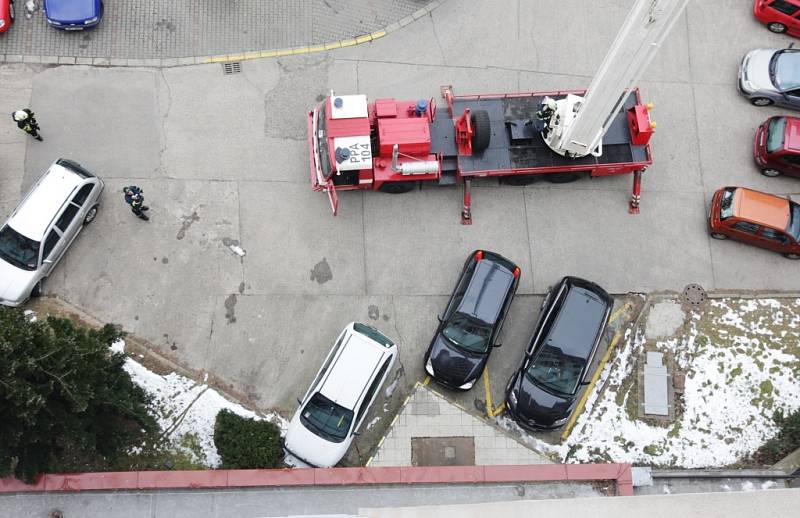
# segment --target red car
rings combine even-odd
[[[753,151],[754,159],[762,174],[769,177],[775,177],[783,174],[790,176],[800,177],[800,118],[785,116],[775,116],[765,121],[756,131]]]
[[[0,0],[0,33],[7,31],[13,22],[14,18],[14,5],[13,0]]]
[[[757,19],[766,25],[769,30],[775,33],[786,33],[791,36],[800,37],[800,0],[755,0],[753,9],[754,15]]]
[[[740,187],[724,187],[714,193],[709,216],[709,229],[711,237],[717,239],[734,239],[755,246],[779,252],[789,259],[800,259],[800,205],[787,198]]]

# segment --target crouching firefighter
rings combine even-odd
[[[144,212],[150,209],[142,203],[144,202],[143,190],[137,186],[127,186],[123,188],[125,202],[129,204],[134,215],[148,222],[149,218]]]

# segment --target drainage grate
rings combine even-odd
[[[227,75],[241,72],[241,62],[235,61],[233,62],[228,62],[222,63],[223,73]]]
[[[707,299],[707,295],[704,289],[698,284],[689,284],[684,289],[682,293],[682,297],[685,303],[694,306],[699,306],[706,302]]]

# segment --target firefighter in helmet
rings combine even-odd
[[[27,108],[18,110],[12,113],[12,117],[19,128],[27,133],[37,140],[43,141],[43,138],[39,135],[38,130],[40,129],[37,121],[35,118],[34,114],[30,109]]]
[[[149,210],[149,207],[143,204],[144,198],[142,189],[137,186],[133,185],[124,187],[123,190],[125,200],[131,207],[132,212],[141,219],[148,221],[149,217],[143,212]]]

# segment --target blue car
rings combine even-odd
[[[102,18],[103,12],[103,2],[100,0],[44,0],[44,10],[47,22],[53,27],[64,30],[81,30],[96,27]]]

